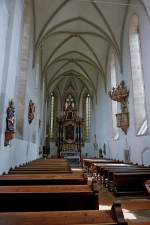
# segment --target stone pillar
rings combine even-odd
[[[24,121],[25,101],[26,91],[28,75],[29,71],[29,64],[30,46],[31,48],[30,44],[32,44],[31,40],[31,36],[32,32],[31,31],[32,23],[32,19],[30,13],[30,5],[29,0],[25,0],[27,1],[24,1],[24,15],[23,20],[22,39],[21,51],[20,60],[20,67],[16,80],[16,119],[17,117],[16,124],[16,138],[23,139],[23,131]]]

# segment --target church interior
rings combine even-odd
[[[149,60],[150,56],[150,0],[11,0],[0,0],[0,113],[1,117],[0,124],[0,225],[39,225],[99,225],[118,225],[150,225],[150,92]]]

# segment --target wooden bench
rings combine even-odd
[[[55,167],[63,167],[70,168],[70,166],[67,160],[61,159],[54,160],[48,159],[45,160],[41,159],[43,160],[38,160],[28,163],[21,165],[23,166],[17,167],[16,168],[34,167],[43,168],[45,168],[50,167],[48,168]]]
[[[98,201],[98,189],[95,188],[95,184],[92,185],[94,186],[84,185],[51,185],[21,186],[0,186],[0,200],[1,198],[0,210],[1,212],[14,211],[47,211],[77,210],[87,210],[98,209],[99,206]]]
[[[94,163],[93,165],[93,169],[92,173],[94,177],[95,176],[98,180],[100,178],[101,183],[103,180],[103,174],[104,176],[103,171],[105,168],[114,167],[112,168],[117,167],[121,168],[123,167],[127,168],[128,167],[135,167],[135,165],[131,164],[118,163],[116,162],[114,163]]]
[[[97,159],[93,158],[95,159],[83,159],[83,168],[85,168],[87,172],[87,173],[91,173],[91,172],[93,168],[93,164],[96,163],[111,163],[116,162],[114,160],[104,159]]]
[[[82,173],[77,173],[73,172],[75,173],[57,174],[18,174],[6,175],[0,176],[0,186],[14,185],[61,185],[80,185],[87,184],[87,177]]]
[[[23,167],[25,168],[19,167],[21,168],[17,168],[13,171],[34,171],[32,170],[36,171],[40,171],[38,170],[42,171],[46,171],[44,170],[51,171],[61,171],[61,170],[65,171],[69,171],[70,172],[71,171],[70,168],[60,167],[56,167],[46,168],[42,168],[38,167],[40,168],[36,167],[37,168],[31,167]]]
[[[57,174],[57,173],[61,174],[66,173],[71,174],[71,171],[65,170],[48,170],[44,169],[46,170],[15,170],[9,171],[9,174],[55,174],[53,173]]]
[[[46,159],[48,160],[41,160],[35,161],[26,165],[21,166],[9,171],[9,174],[28,174],[47,173],[71,173],[71,169],[69,164],[67,160],[52,160]]]
[[[114,204],[110,212],[110,210],[100,211],[96,210],[73,211],[59,211],[53,212],[14,212],[0,213],[0,225],[99,225],[97,224],[104,225],[114,225],[118,224],[123,225],[127,225],[127,224],[124,219],[122,211],[120,204]]]
[[[150,168],[146,168],[134,167],[133,166],[129,167],[121,167],[117,166],[119,167],[106,167],[102,169],[101,174],[103,177],[104,185],[109,188],[110,191],[112,186],[112,184],[111,186],[113,179],[113,173],[117,172],[120,173],[125,173],[140,172],[150,172]]]
[[[150,172],[148,171],[140,171],[140,172],[122,173],[113,173],[113,185],[115,189],[115,194],[134,194],[146,194],[146,188],[144,184],[146,181],[146,180],[150,179]]]

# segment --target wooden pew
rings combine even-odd
[[[70,165],[69,164],[67,160],[61,159],[62,160],[58,159],[52,160],[46,159],[48,160],[40,160],[32,162],[25,166],[21,166],[12,170],[9,171],[9,174],[27,174],[40,173],[70,173],[71,171]]]
[[[55,174],[53,173],[58,174],[62,174],[66,173],[70,174],[71,172],[72,171],[67,171],[61,170],[62,171],[57,170],[59,171],[53,170],[50,171],[46,170],[39,170],[35,171],[33,170],[29,170],[17,171],[13,170],[15,171],[10,171],[9,174]]]
[[[0,225],[52,225],[104,225],[116,225],[118,224],[123,225],[127,225],[127,224],[124,219],[124,218],[120,204],[114,203],[111,210],[99,211],[98,210],[71,211],[41,212],[14,212],[0,213]]]
[[[144,184],[146,181],[146,180],[150,179],[150,171],[145,171],[141,172],[140,170],[140,172],[122,173],[113,173],[113,185],[115,189],[115,192],[114,192],[117,196],[117,194],[121,195],[132,194],[146,194],[146,188]]]
[[[129,167],[136,167],[136,166],[132,164],[128,164],[113,162],[115,163],[94,163],[93,165],[93,169],[92,173],[94,177],[95,176],[98,180],[100,177],[100,181],[102,182],[104,181],[103,177],[104,173],[103,175],[103,171],[107,166],[107,168],[110,167],[121,167],[119,168],[126,167],[124,168]]]
[[[87,184],[87,178],[84,173],[78,173],[72,172],[74,173],[56,174],[18,174],[6,175],[0,176],[0,186],[15,185],[61,185],[80,185]]]
[[[61,171],[61,170],[70,172],[71,171],[70,168],[60,167],[56,167],[46,168],[42,168],[38,167],[40,168],[36,167],[37,168],[31,167],[25,167],[23,168],[22,167],[14,169],[14,171],[34,171],[32,170],[36,171],[40,171],[38,170],[43,171]]]
[[[98,190],[94,183],[92,186],[86,185],[50,185],[16,186],[0,186],[0,200],[1,198],[0,210],[1,212],[14,211],[51,211],[74,210],[89,210],[98,209],[99,206],[98,201]]]
[[[117,172],[120,173],[125,173],[140,172],[150,172],[150,168],[146,168],[134,167],[133,166],[129,167],[118,167],[120,166],[116,167],[115,166],[113,167],[104,167],[101,172],[101,173],[103,177],[104,185],[109,188],[110,191],[112,187],[111,183],[112,185],[113,177],[113,173]]]
[[[69,167],[70,169],[70,166],[67,160],[63,159],[54,159],[56,160],[46,159],[47,160],[40,159],[42,160],[38,160],[25,164],[24,164],[18,168],[31,167],[47,167],[45,168],[49,167],[51,168],[52,166],[61,167],[62,167],[62,166],[67,168]]]
[[[83,168],[85,168],[88,174],[89,173],[92,171],[92,164],[97,163],[112,163],[117,161],[106,159],[97,159],[95,158],[91,159],[93,158],[89,158],[87,159],[83,159]]]

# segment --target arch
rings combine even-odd
[[[47,64],[47,68],[46,71],[43,71],[44,76],[45,75],[47,74],[47,70],[55,63],[56,63],[62,58],[70,54],[76,54],[83,57],[84,58],[97,68],[100,72],[102,76],[104,84],[105,90],[106,92],[106,79],[104,73],[102,73],[102,68],[97,65],[93,60],[83,53],[78,51],[69,51],[59,56],[55,59],[48,65]]]
[[[101,69],[93,60],[83,53],[79,51],[66,51],[68,52],[64,53],[56,58],[52,61],[51,60],[50,64],[46,65],[49,67],[60,60],[58,59],[62,59],[61,58],[70,54],[78,54],[80,56],[84,57],[84,58],[88,60],[86,61],[88,61],[99,70],[102,71]],[[45,74],[45,70],[43,73]]]
[[[46,69],[48,64],[51,60],[51,59],[54,55],[60,48],[74,37],[74,35],[70,35],[70,36],[66,38],[57,46],[49,57],[46,62],[43,70],[42,72],[43,74]],[[104,76],[104,71],[101,63],[98,58],[96,54],[90,45],[84,38],[79,35],[80,36],[78,36],[82,43],[84,43],[88,49],[92,54],[98,64],[102,71],[102,72]]]
[[[36,44],[36,52],[37,50],[41,45],[41,44],[46,36],[51,33],[55,30],[61,27],[65,24],[65,25],[71,23],[75,21],[80,21],[84,22],[84,23],[89,25],[94,28],[99,32],[104,35],[105,40],[107,40],[112,46],[115,50],[119,57],[120,53],[119,46],[114,43],[113,41],[107,33],[100,27],[95,23],[83,17],[74,17],[69,19],[68,19],[57,24],[47,31],[44,35],[41,40],[38,44],[37,46]]]
[[[56,14],[70,1],[72,0],[64,0],[56,9],[53,14],[49,17],[41,30],[41,31],[37,39],[35,46],[36,47],[40,41],[40,40],[42,36],[42,35],[46,29],[46,28]]]
[[[76,65],[78,66],[76,67],[79,67],[83,73],[82,75],[83,77],[88,79],[91,83],[92,88],[93,86],[94,91],[96,91],[96,89],[94,85],[92,80],[91,79],[89,75],[85,70],[79,63],[75,62],[70,62]],[[55,78],[59,72],[63,69],[68,65],[71,63],[69,62],[67,62],[61,66],[55,73],[52,77],[52,79],[50,79],[49,83],[52,83],[52,80],[55,79]],[[86,76],[86,77],[83,75],[84,73]],[[81,73],[80,74],[81,76]]]
[[[39,35],[36,43],[36,47],[38,46],[42,38],[42,36],[44,33],[47,27],[51,21],[59,12],[66,4],[70,2],[70,0],[66,0],[60,4],[53,13],[48,19],[44,25]],[[115,44],[118,48],[119,50],[119,47],[115,38],[115,36],[107,20],[100,9],[99,8],[96,3],[91,0],[90,1],[90,3],[91,5],[99,15],[101,19],[102,19],[110,34],[110,35],[112,38]],[[104,29],[103,32],[105,33]]]
[[[89,83],[87,79],[87,81],[88,85],[85,83],[86,79],[83,80],[83,75],[78,73],[79,72],[73,71],[67,71],[65,72],[58,77],[53,80],[51,86],[49,83],[48,86],[48,90],[51,91],[49,90],[54,89],[55,86],[64,79],[68,76],[68,77],[72,76],[71,77],[75,76],[75,78],[80,80],[83,85],[86,86],[87,89],[91,95],[92,96],[93,94],[90,90],[88,86],[89,84],[90,87],[90,83]]]

